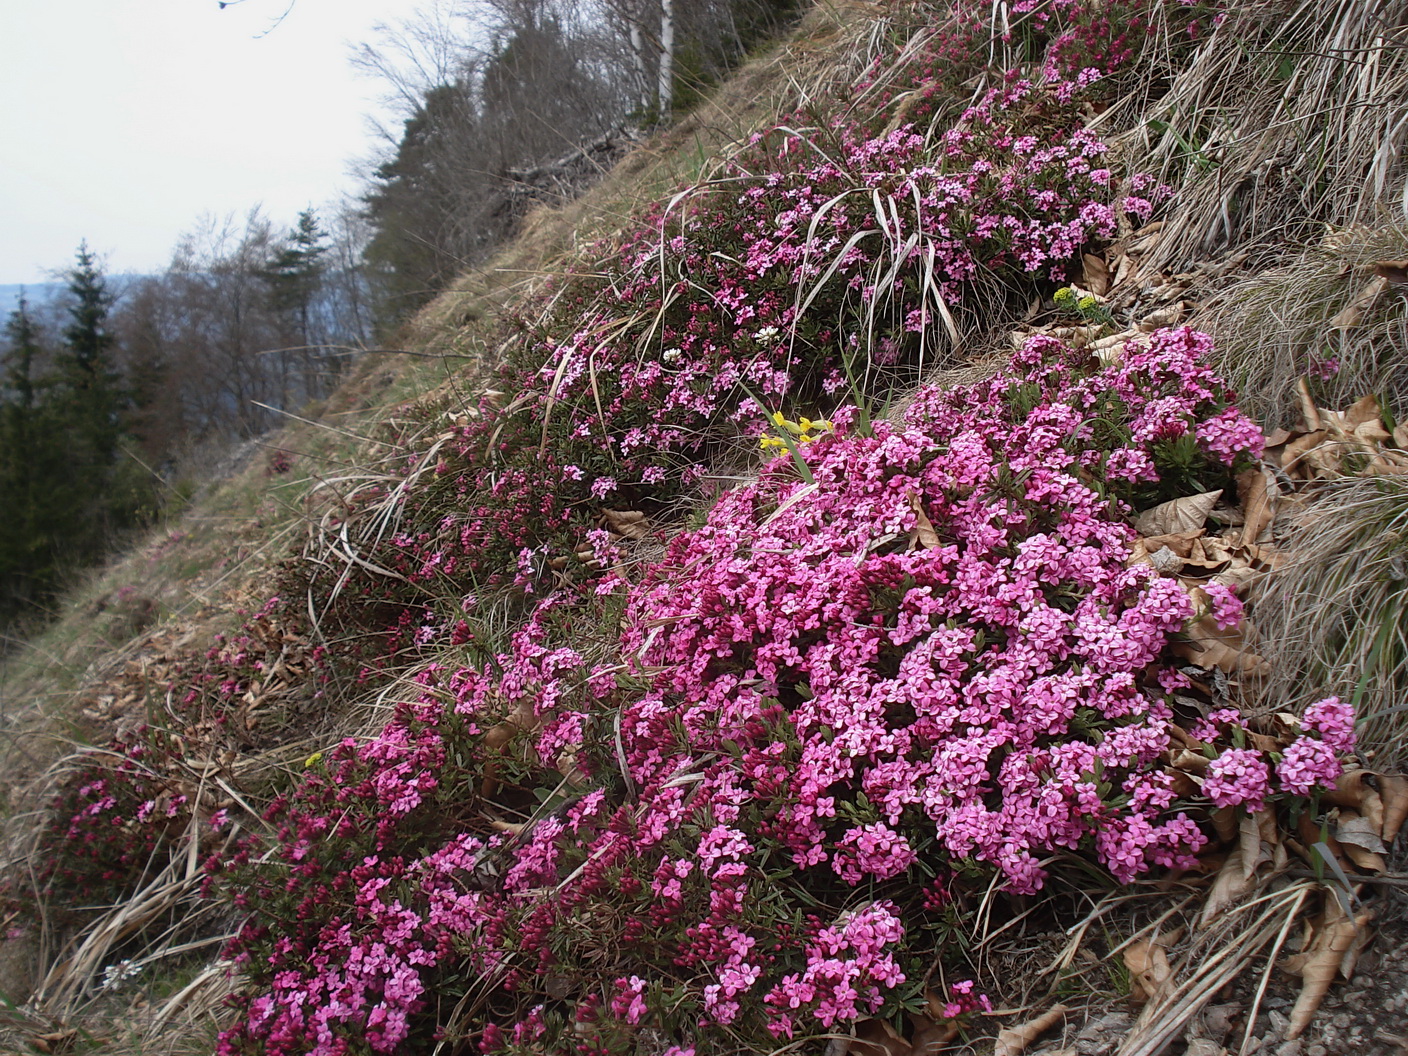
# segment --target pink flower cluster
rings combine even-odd
[[[907,125],[878,135],[857,125],[778,131],[759,137],[735,164],[734,180],[656,210],[588,270],[555,290],[548,318],[529,324],[496,388],[521,393],[503,412],[487,398],[452,441],[439,446],[433,480],[407,497],[412,505],[433,504],[439,515],[419,530],[399,533],[383,562],[416,584],[458,579],[471,572],[491,585],[507,578],[530,589],[548,548],[577,548],[585,527],[581,513],[607,504],[622,510],[695,484],[701,463],[738,431],[756,432],[764,417],[756,401],[832,400],[847,384],[843,364],[862,355],[902,369],[933,360],[947,312],[964,313],[966,285],[976,278],[1060,280],[1090,242],[1113,235],[1124,200],[1104,143],[1059,115],[1067,108],[1046,87],[1019,78],[979,99],[947,133],[930,137]],[[1151,177],[1133,179],[1148,201],[1167,196]],[[508,575],[507,560],[527,553],[526,566]]]
[[[239,941],[266,988],[225,1051],[261,1044],[328,1052],[354,1031],[392,1046],[460,962],[524,999],[581,975],[581,935],[635,952],[628,972],[481,1026],[485,1052],[567,1030],[605,1050],[644,1026],[672,1031],[691,1048],[751,1029],[791,1038],[882,1013],[911,992],[916,948],[905,918],[946,911],[932,892],[945,875],[995,872],[1012,893],[1039,890],[1052,855],[1091,854],[1123,881],[1157,867],[1187,865],[1206,839],[1160,763],[1171,746],[1168,645],[1198,612],[1184,588],[1144,567],[1129,568],[1128,498],[1223,473],[1259,448],[1205,363],[1206,336],[1180,328],[1151,334],[1107,368],[1049,338],[1031,339],[1002,374],[966,389],[921,389],[901,420],[861,428],[854,407],[833,414],[837,429],[805,447],[809,483],[786,456],[716,502],[702,528],[681,533],[633,586],[614,574],[543,596],[504,652],[481,664],[421,673],[422,698],[370,744],[340,748],[329,768],[276,808],[280,857],[294,877],[256,880],[247,895],[299,926],[254,924]],[[524,787],[575,791],[521,832],[463,836],[430,854],[438,819],[511,774]],[[1257,760],[1232,748],[1210,770],[1208,798],[1256,794]],[[611,611],[621,638],[595,658],[563,641],[584,613]],[[1306,713],[1307,739],[1343,747],[1346,716],[1327,703]],[[1200,442],[1199,423],[1220,415],[1247,446]],[[1324,781],[1323,770],[1289,752],[1280,783]],[[1121,454],[1146,466],[1137,482],[1107,472]],[[363,865],[344,868],[349,846]]]
[[[1354,750],[1355,738],[1353,708],[1332,696],[1307,706],[1301,718],[1301,733],[1279,754],[1252,748],[1228,748],[1209,763],[1203,785],[1203,793],[1218,807],[1241,806],[1250,811],[1264,810],[1273,791],[1273,773],[1280,792],[1294,796],[1304,796],[1333,787],[1343,768],[1340,759]],[[1228,733],[1238,739],[1246,736],[1246,724],[1235,710],[1226,709],[1210,714],[1205,722],[1194,728],[1194,735],[1209,744]]]

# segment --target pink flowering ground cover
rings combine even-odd
[[[1091,247],[1150,217],[1170,191],[1145,174],[1123,172],[1084,123],[1143,56],[1152,29],[1175,26],[1164,61],[1214,22],[1216,8],[1166,0],[1014,2],[991,91],[960,90],[993,7],[960,2],[942,28],[857,92],[892,93],[911,121],[815,115],[756,139],[723,178],[657,207],[526,311],[491,392],[436,442],[395,436],[403,483],[364,488],[340,514],[364,548],[360,565],[289,567],[270,617],[291,621],[312,598],[335,655],[315,656],[317,701],[375,692],[403,670],[394,717],[375,735],[316,754],[286,787],[245,792],[268,810],[205,862],[208,896],[226,900],[245,920],[232,950],[248,983],[222,1053],[412,1053],[448,1038],[483,1053],[663,1051],[678,1056],[765,1048],[923,1008],[961,1022],[987,1009],[963,959],[964,909],[991,884],[1005,898],[1046,890],[1069,862],[1094,863],[1114,884],[1189,865],[1208,840],[1210,811],[1278,809],[1331,783],[1353,741],[1353,714],[1332,698],[1313,707],[1284,751],[1258,748],[1236,712],[1180,713],[1174,644],[1195,618],[1235,627],[1242,609],[1231,590],[1210,590],[1208,613],[1176,581],[1128,564],[1132,510],[1223,485],[1260,453],[1261,435],[1207,365],[1209,338],[1186,328],[1154,333],[1110,365],[1049,338],[1034,339],[988,382],[950,391],[921,387],[902,412],[874,422],[867,407],[951,352],[947,321],[1049,293]],[[155,730],[121,767],[73,783],[57,815],[75,848],[67,883],[132,884],[137,861],[176,852],[183,823],[225,829],[224,810],[161,799],[145,759],[182,746]],[[757,448],[778,412],[832,420],[711,506],[647,563],[631,563],[603,510],[664,515],[702,497],[705,471]],[[238,636],[165,687],[189,722],[229,726],[276,661]],[[1192,795],[1165,768],[1176,725],[1194,731],[1209,764]]]
[[[395,1052],[446,1029],[445,1004],[482,992],[476,1011],[447,1024],[484,1052],[631,1052],[646,1028],[687,1052],[731,1051],[741,1036],[766,1045],[921,1006],[926,977],[966,890],[1039,891],[1063,855],[1099,861],[1116,882],[1193,863],[1214,806],[1258,807],[1332,783],[1353,725],[1339,702],[1319,704],[1281,757],[1239,746],[1240,720],[1216,712],[1198,729],[1212,758],[1204,796],[1180,800],[1165,766],[1176,718],[1170,693],[1185,684],[1168,649],[1198,610],[1183,586],[1142,566],[1130,568],[1129,498],[1180,481],[1214,483],[1260,450],[1260,431],[1236,414],[1225,386],[1204,365],[1207,337],[1184,328],[1156,333],[1108,368],[1048,338],[1032,339],[1003,374],[963,390],[922,389],[900,419],[863,426],[851,408],[834,414],[836,429],[805,447],[809,483],[786,455],[722,498],[633,585],[614,574],[548,595],[494,663],[421,673],[422,695],[372,743],[341,747],[330,765],[275,807],[277,870],[256,865],[257,846],[226,868],[256,913],[238,943],[255,988],[223,1052]],[[592,613],[621,626],[615,648],[592,658],[567,643],[566,624]],[[978,1009],[955,991],[955,1016]],[[495,813],[527,820],[495,827]]]

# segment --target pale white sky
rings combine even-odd
[[[357,186],[349,172],[354,160],[368,156],[374,143],[366,119],[382,86],[350,68],[350,44],[367,41],[376,22],[397,22],[414,12],[415,0],[296,0],[281,23],[271,29],[289,0],[246,0],[221,11],[217,0],[0,0],[0,284],[46,282],[50,271],[67,267],[84,237],[113,274],[161,270],[180,234],[204,214],[244,213],[258,204],[278,227],[291,226],[301,208],[320,205]]]

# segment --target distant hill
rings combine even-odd
[[[17,308],[22,294],[26,297],[32,307],[44,305],[56,298],[66,288],[63,282],[50,282],[48,283],[16,284],[0,284],[0,315],[6,316]]]

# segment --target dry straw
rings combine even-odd
[[[1094,122],[1096,130],[1109,130],[1139,169],[1158,172],[1178,193],[1176,204],[1146,266],[1153,270],[1179,270],[1249,245],[1271,252],[1318,240],[1325,226],[1377,221],[1386,208],[1405,215],[1402,150],[1408,129],[1408,0],[1312,0],[1231,4],[1228,17],[1160,92],[1156,64],[1146,64],[1148,80]]]

